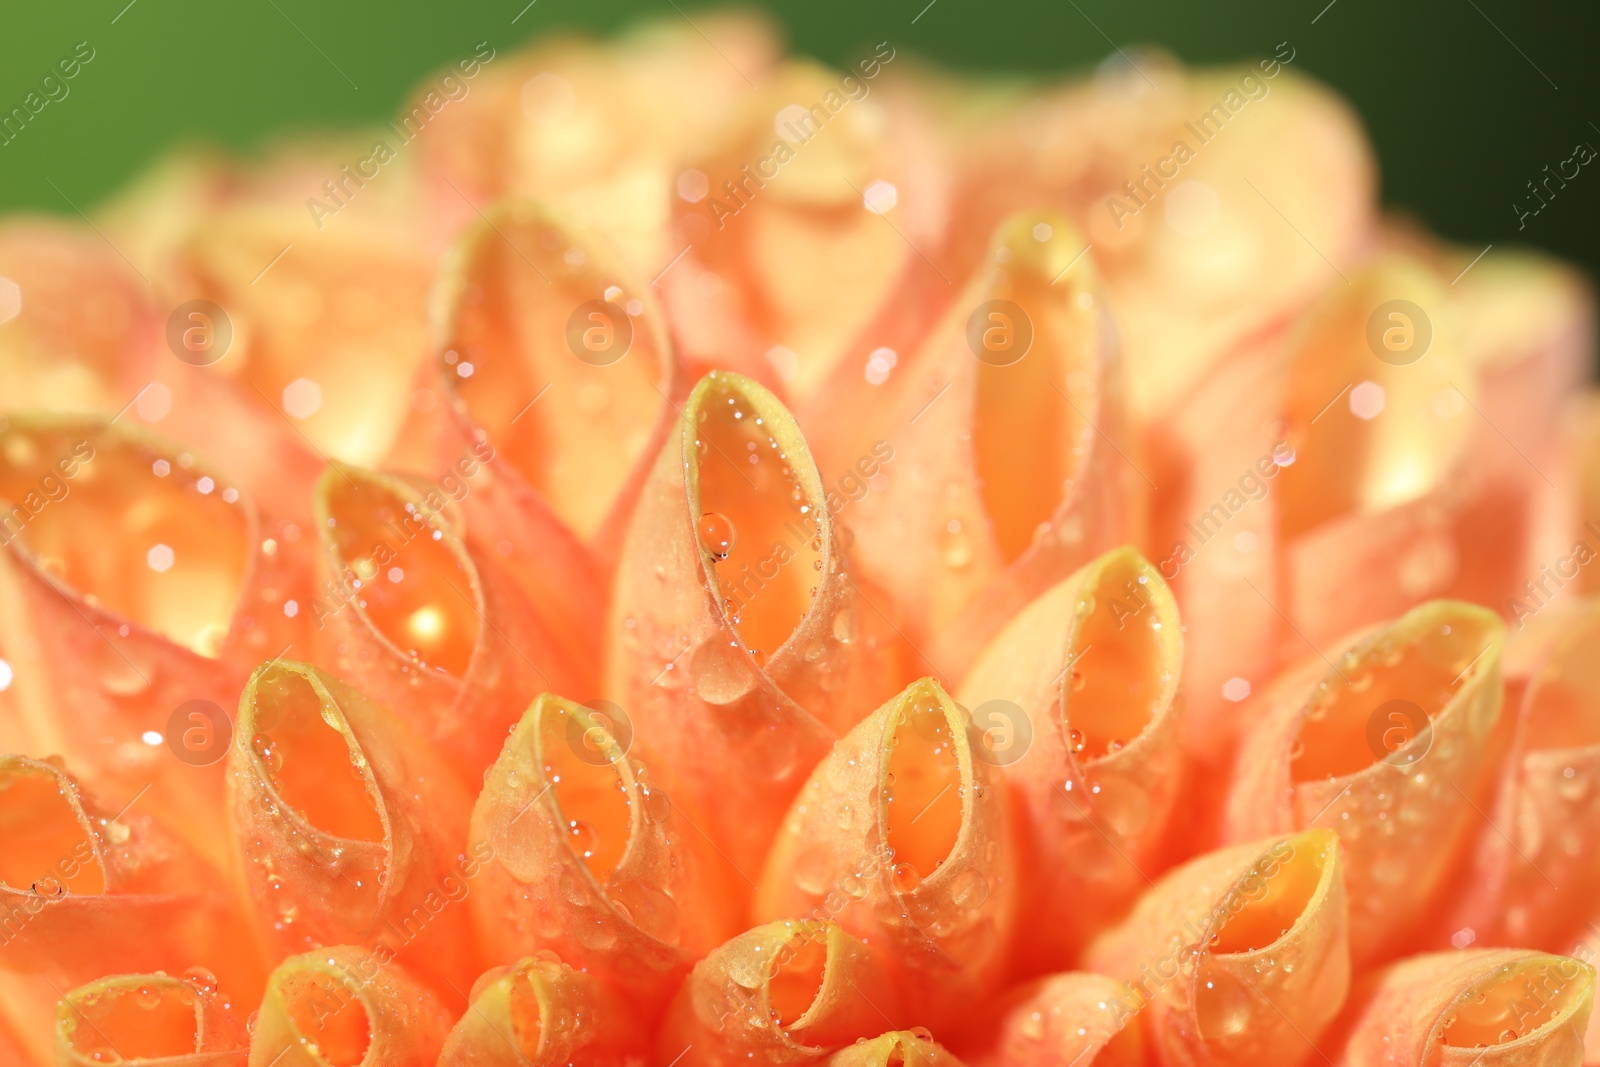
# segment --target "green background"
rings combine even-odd
[[[1119,45],[1157,44],[1196,64],[1262,56],[1286,39],[1298,51],[1294,66],[1332,84],[1354,103],[1378,146],[1385,203],[1466,246],[1531,244],[1600,269],[1600,161],[1589,165],[1521,233],[1512,205],[1542,168],[1568,157],[1579,140],[1600,148],[1600,64],[1595,63],[1597,0],[1522,5],[1509,0],[1242,2],[1067,0],[1027,3],[947,0],[814,0],[769,4],[797,50],[842,65],[887,38],[900,50],[969,71],[1053,74],[1090,68]],[[145,0],[81,3],[7,0],[0,26],[0,111],[9,111],[79,40],[88,40],[98,54],[72,83],[70,97],[48,106],[0,155],[0,211],[87,209],[174,144],[196,140],[247,150],[277,133],[387,118],[416,79],[488,39],[500,52],[556,27],[608,30],[640,17],[689,18],[708,5],[674,0],[536,0],[513,26],[528,0],[474,0],[447,4],[358,0]]]

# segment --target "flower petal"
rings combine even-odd
[[[230,480],[186,451],[129,425],[95,419],[15,418],[0,435],[0,496],[11,501],[0,557],[0,636],[15,674],[10,698],[18,709],[16,747],[29,752],[60,753],[106,796],[131,798],[149,785],[141,810],[155,811],[194,851],[227,868],[222,766],[231,727],[227,713],[251,665],[296,645],[309,652],[309,615],[297,615],[310,590],[308,566],[287,536],[292,526],[264,518]]]
[[[1570,958],[1514,949],[1497,949],[1433,954],[1408,958],[1378,973],[1355,993],[1340,1028],[1344,1033],[1343,1047],[1335,1067],[1357,1067],[1371,1063],[1495,1067],[1575,1067],[1584,1062],[1583,1040],[1594,996],[1594,971],[1590,966]]]
[[[324,598],[312,605],[329,663],[439,747],[452,765],[471,782],[488,765],[531,694],[551,685],[582,685],[585,665],[564,660],[539,615],[489,557],[464,540],[456,523],[412,483],[395,476],[335,465],[324,474],[318,486],[318,528],[324,556]]]
[[[645,1049],[645,1034],[630,1007],[590,975],[551,958],[528,957],[511,966],[493,969],[480,977],[474,986],[470,1007],[451,1031],[438,1061],[438,1067],[556,1067],[578,1062],[593,1067],[621,1067],[638,1062]]]
[[[1024,912],[1034,920],[1018,932],[1018,968],[1027,976],[1057,971],[1070,964],[1090,936],[1120,914],[1164,861],[1159,852],[1182,779],[1178,726],[1183,636],[1175,602],[1158,572],[1132,548],[1122,548],[1099,557],[1031,603],[1002,629],[976,662],[959,695],[984,733],[978,757],[999,766],[1023,813]]]
[[[827,1067],[905,1067],[910,1064],[919,1067],[963,1067],[963,1063],[920,1028],[916,1030],[888,1032],[869,1040],[862,1040],[835,1053],[826,1060]]]
[[[737,912],[704,839],[656,783],[656,771],[622,747],[633,738],[625,715],[601,702],[591,710],[549,693],[536,699],[489,770],[473,812],[470,837],[474,856],[483,857],[482,884],[470,898],[480,935],[492,959],[505,960],[546,949],[626,993],[641,1023],[653,1023],[693,961],[727,937]]]
[[[179,979],[161,973],[119,975],[95,981],[68,992],[58,1003],[55,1018],[56,1064],[60,1067],[93,1067],[110,1061],[137,1067],[246,1067],[249,1040],[244,1021],[230,997],[218,993],[214,978],[200,971]]]
[[[397,964],[385,962],[383,957],[352,946],[334,946],[286,959],[272,974],[252,1032],[249,1061],[255,1067],[274,1064],[285,1067],[434,1067],[450,1025],[449,1016],[438,1000]]]
[[[822,757],[832,736],[859,720],[886,687],[900,683],[899,640],[863,592],[836,536],[826,493],[805,441],[789,414],[767,390],[737,375],[715,372],[700,382],[685,404],[681,433],[671,436],[654,466],[624,546],[611,611],[606,689],[636,718],[679,802],[687,803],[736,868],[752,875],[803,775]]]
[[[1350,954],[1359,965],[1405,952],[1460,859],[1460,851],[1480,829],[1482,794],[1495,758],[1490,745],[1501,712],[1500,658],[1505,629],[1498,617],[1478,606],[1433,600],[1350,645],[1329,670],[1321,659],[1287,675],[1253,708],[1256,725],[1241,747],[1225,814],[1224,839],[1234,842],[1321,825],[1337,827],[1344,845],[1351,901]]]
[[[374,702],[310,666],[280,659],[255,671],[239,700],[238,735],[229,755],[233,829],[264,937],[281,954],[355,942],[412,966],[420,976],[464,984],[480,971],[467,909],[458,905],[468,887],[461,854],[470,810],[468,795],[426,742]]]
[[[674,415],[670,400],[678,391],[675,361],[661,313],[648,286],[640,285],[605,244],[584,236],[539,204],[514,201],[495,207],[457,242],[435,297],[444,320],[439,334],[443,360],[436,368],[457,429],[451,440],[459,445],[483,430],[501,456],[493,482],[513,481],[496,489],[507,507],[519,504],[528,517],[510,514],[501,519],[508,537],[520,522],[548,523],[550,513],[603,558],[611,558],[649,465],[669,431]],[[469,506],[485,513],[469,493]]]
[[[945,209],[941,185],[916,163],[928,152],[916,139],[925,135],[906,98],[848,100],[839,92],[840,74],[814,64],[791,61],[775,70],[708,147],[691,156],[686,174],[695,187],[674,202],[673,232],[688,254],[662,277],[667,302],[682,330],[686,362],[697,368],[731,368],[773,385],[799,407],[821,397],[838,377],[861,381],[861,366],[841,367],[864,327],[892,302],[918,301],[916,277],[932,270],[917,249],[938,242]]]
[[[959,1006],[994,990],[1006,965],[1017,891],[1007,798],[996,770],[975,756],[977,745],[969,716],[930,678],[904,689],[838,742],[797,796],[768,857],[753,911],[759,920],[795,916],[833,920],[883,953],[907,1011],[916,1019],[956,1021]]]
[[[1199,857],[1168,873],[1143,896],[1128,917],[1093,943],[1085,958],[1092,969],[1128,980],[1142,999],[1146,1034],[1163,1064],[1300,1063],[1315,1054],[1318,1035],[1337,1015],[1350,983],[1345,884],[1338,840],[1329,830],[1313,830],[1293,836],[1226,848]]]
[[[59,756],[45,762],[19,756],[0,756],[0,903],[5,935],[0,945],[0,968],[43,974],[47,980],[75,984],[103,975],[107,970],[182,970],[200,963],[223,974],[230,989],[251,997],[259,989],[263,968],[241,924],[240,908],[226,874],[195,856],[149,815],[131,812],[132,802],[111,808],[86,793],[75,778],[61,769]]]
[[[753,1062],[811,1063],[821,1061],[830,1050],[876,1034],[885,1019],[899,1016],[895,990],[875,951],[831,921],[780,920],[756,927],[719,946],[697,964],[678,993],[655,1044],[662,1063],[681,1055],[682,1067],[724,1067]]]
[[[855,532],[864,574],[888,591],[899,611],[897,622],[940,668],[958,678],[1002,624],[1036,595],[1126,537],[1133,486],[1139,476],[1115,444],[1119,423],[1114,347],[1093,266],[1077,261],[1084,244],[1064,217],[1035,211],[1010,217],[995,231],[987,260],[900,373],[891,373],[882,388],[865,384],[829,414],[833,425],[822,438],[824,470],[847,470],[878,441],[887,442],[896,459],[883,470],[887,482],[852,505],[848,523]]]
[[[974,1025],[955,1046],[973,1067],[1050,1067],[1066,1064],[1082,1067],[1139,1067],[1146,1062],[1141,1026],[1135,1020],[1144,999],[1127,983],[1101,975],[1083,972],[1068,972],[1047,977],[1016,988],[980,1011]]]

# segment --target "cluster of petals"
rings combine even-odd
[[[722,1065],[1546,1067],[1600,1063],[1600,1029],[1589,1031],[1600,930],[1600,507],[1600,404],[1584,385],[1595,331],[1588,287],[1570,268],[1526,252],[1448,247],[1377,207],[1375,161],[1349,108],[1297,70],[1292,47],[1238,68],[1191,71],[1156,53],[1120,56],[1081,81],[1024,84],[952,77],[881,41],[844,71],[785,56],[769,27],[744,15],[701,15],[603,41],[559,38],[516,53],[483,44],[425,83],[387,127],[282,144],[251,160],[175,155],[86,219],[0,218],[0,1064],[22,1067],[718,1067]]]

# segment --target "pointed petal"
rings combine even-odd
[[[1358,965],[1404,952],[1447,883],[1459,852],[1481,827],[1481,794],[1494,758],[1491,742],[1501,712],[1500,658],[1505,629],[1498,617],[1480,607],[1452,601],[1432,601],[1353,643],[1329,670],[1320,661],[1294,673],[1295,686],[1273,687],[1254,715],[1257,724],[1242,744],[1227,805],[1224,839],[1235,842],[1319,825],[1337,827],[1345,846],[1346,876],[1351,889],[1351,955]]]
[[[883,466],[887,482],[852,505],[848,516],[865,574],[888,592],[899,612],[897,622],[941,669],[959,677],[998,628],[1032,598],[1126,537],[1129,500],[1139,476],[1115,445],[1118,421],[1112,336],[1091,263],[1076,260],[1085,245],[1064,217],[1038,212],[1011,216],[995,232],[987,260],[920,347],[881,386],[860,385],[831,416],[835,427],[822,438],[825,470],[846,470],[882,440],[893,449],[894,462]]]
[[[459,902],[470,890],[463,853],[470,808],[469,796],[431,747],[384,708],[308,665],[281,660],[261,666],[252,676],[239,701],[238,736],[229,755],[232,824],[263,935],[279,956],[329,945],[359,943],[407,964],[421,979],[465,986],[480,969],[467,910]]]
[[[1020,933],[1016,948],[1021,974],[1035,975],[1068,967],[1088,937],[1122,912],[1164,862],[1158,853],[1181,783],[1178,714],[1183,638],[1176,605],[1160,574],[1132,548],[1122,548],[1095,559],[1024,608],[983,651],[959,693],[985,735],[980,755],[997,766],[1021,802],[1025,901],[1021,909],[1034,920]]]
[[[832,922],[780,920],[757,927],[719,946],[697,964],[676,997],[655,1044],[663,1063],[681,1054],[681,1067],[723,1067],[752,1062],[812,1063],[822,1060],[829,1050],[877,1034],[885,1018],[899,1017],[898,1002],[887,972],[873,950]]]
[[[1295,463],[1277,478],[1279,532],[1286,562],[1283,613],[1313,647],[1396,614],[1430,597],[1452,597],[1497,605],[1516,592],[1531,534],[1533,485],[1543,481],[1527,457],[1540,453],[1539,441],[1506,439],[1482,412],[1495,379],[1473,366],[1461,341],[1466,329],[1442,265],[1429,249],[1409,247],[1398,238],[1307,315],[1291,355],[1284,416]]]
[[[249,1040],[243,1015],[228,995],[219,993],[214,978],[203,972],[194,972],[181,979],[162,974],[126,974],[98,980],[70,991],[58,1002],[55,1019],[56,1067],[96,1067],[109,1061],[136,1067],[246,1067]]]
[[[1203,855],[1168,873],[1149,890],[1123,922],[1097,939],[1085,957],[1092,969],[1128,980],[1145,1002],[1142,1014],[1147,1036],[1165,1064],[1300,1063],[1315,1055],[1317,1038],[1343,1005],[1350,979],[1345,887],[1338,840],[1330,830],[1314,830],[1293,836],[1231,847]]]
[[[325,575],[322,598],[312,605],[328,663],[442,749],[449,763],[472,782],[492,760],[530,695],[552,685],[583,684],[586,665],[564,662],[539,616],[491,559],[468,545],[439,497],[395,476],[335,465],[319,481],[317,509]]]
[[[434,995],[419,985],[403,968],[359,947],[335,946],[288,958],[272,974],[251,1035],[249,1067],[357,1067],[434,1067],[450,1025],[450,1016]]]
[[[435,298],[442,318],[438,372],[461,441],[482,430],[500,454],[495,481],[512,480],[500,493],[529,511],[534,522],[556,519],[603,558],[611,558],[648,468],[670,429],[678,386],[675,357],[651,288],[638,281],[610,247],[560,221],[548,208],[527,201],[498,205],[464,235],[453,250]],[[520,519],[510,513],[502,518],[508,534]]]
[[[451,1031],[438,1061],[438,1067],[556,1067],[579,1063],[593,1067],[622,1067],[639,1062],[646,1048],[644,1028],[630,1007],[590,975],[551,958],[528,957],[514,965],[487,971],[474,986],[470,1007]]]
[[[0,904],[5,936],[0,945],[0,968],[41,974],[51,981],[72,985],[114,970],[182,970],[200,964],[226,976],[230,988],[251,997],[260,987],[262,967],[222,873],[207,866],[146,813],[130,811],[132,803],[109,808],[88,794],[58,763],[4,755],[0,765]]]
[[[149,787],[140,809],[156,812],[192,849],[226,868],[222,765],[232,725],[227,713],[251,665],[294,646],[309,651],[310,616],[296,617],[310,590],[307,560],[226,476],[184,451],[124,422],[16,418],[0,434],[0,497],[9,500],[0,563],[0,638],[16,675],[4,699],[16,700],[19,749],[35,753],[60,753],[106,797],[127,800]]]
[[[1530,674],[1517,702],[1506,710],[1512,732],[1491,808],[1487,804],[1468,876],[1460,880],[1463,890],[1445,932],[1469,931],[1473,945],[1569,946],[1566,937],[1584,933],[1583,925],[1600,884],[1600,868],[1595,861],[1600,834],[1595,787],[1600,778],[1600,691],[1592,668],[1600,654],[1600,604],[1586,598],[1552,613],[1562,628]]]
[[[774,843],[760,883],[753,914],[762,919],[801,916],[831,920],[882,951],[907,1011],[920,1020],[952,1019],[957,1006],[994,991],[1005,967],[1017,888],[1007,798],[996,770],[975,755],[979,747],[970,717],[930,678],[913,683],[839,741],[801,790]]]
[[[1146,1062],[1142,1030],[1136,1018],[1144,999],[1127,983],[1098,974],[1071,972],[1051,976],[1019,987],[981,1010],[974,1026],[955,1047],[973,1067],[1051,1067],[1065,1063],[1082,1067],[1136,1067]]]
[[[654,1021],[693,961],[727,937],[737,913],[701,835],[658,786],[656,770],[623,748],[633,738],[626,714],[601,702],[594,711],[547,693],[538,698],[508,738],[499,759],[490,768],[472,816],[471,848],[484,865],[471,905],[487,952],[500,961],[547,949],[625,992],[642,1020]]]
[[[1584,1062],[1583,1040],[1594,996],[1594,970],[1572,958],[1511,949],[1442,953],[1412,957],[1379,972],[1356,993],[1340,1026],[1345,1036],[1335,1067],[1360,1067],[1369,1063],[1439,1064],[1443,1067],[1577,1067]]]
[[[1358,117],[1345,101],[1289,66],[1296,57],[1286,42],[1260,66],[1189,70],[1152,48],[1096,77],[1032,89],[996,103],[995,113],[961,144],[964,201],[1024,205],[1046,202],[1062,204],[1094,247],[1126,342],[1130,407],[1140,425],[1155,428],[1241,340],[1294,313],[1328,287],[1341,284],[1335,271],[1360,254],[1375,227],[1376,168]]]
[[[899,682],[899,641],[859,587],[834,531],[829,499],[803,438],[790,415],[767,390],[737,375],[715,372],[700,382],[685,404],[685,416],[657,459],[624,545],[611,611],[606,689],[635,717],[677,799],[689,806],[733,864],[751,881],[774,829],[807,770],[822,757],[832,736],[860,719],[885,687]],[[747,772],[728,780],[723,771],[736,765]]]

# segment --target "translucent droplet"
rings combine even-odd
[[[896,892],[903,894],[913,892],[921,882],[921,876],[917,869],[909,863],[902,862],[895,864],[892,870],[892,883]]]
[[[702,514],[699,523],[699,536],[703,546],[713,559],[719,562],[726,560],[731,553],[736,542],[736,531],[731,520],[723,514],[711,510]]]
[[[275,774],[282,767],[282,758],[280,750],[268,735],[257,733],[252,739],[252,747],[263,767],[271,774]]]

